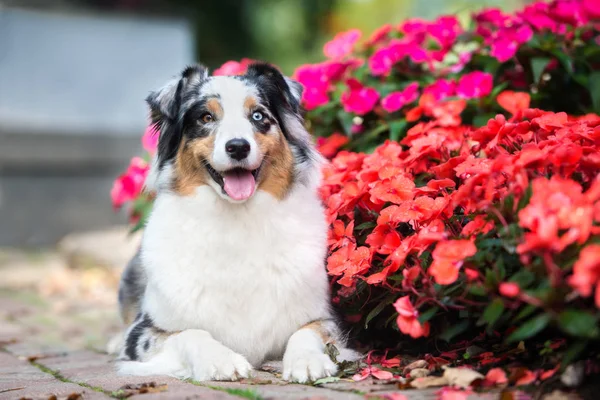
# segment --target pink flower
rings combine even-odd
[[[346,82],[350,90],[343,93],[341,97],[341,102],[346,112],[355,113],[359,115],[363,115],[371,111],[376,105],[379,98],[379,93],[373,88],[363,86],[357,79],[350,79]]]
[[[373,46],[382,42],[386,39],[387,39],[389,34],[392,30],[392,26],[389,24],[385,24],[373,32],[369,38],[366,44],[369,46]]]
[[[451,80],[440,79],[432,84],[424,88],[423,94],[428,94],[433,96],[437,102],[453,95],[454,95],[456,91],[456,83]]]
[[[133,157],[127,170],[127,171],[116,179],[111,190],[111,196],[114,208],[118,209],[126,202],[133,200],[140,194],[149,169],[148,164],[142,159],[138,157]]]
[[[300,66],[295,72],[294,75],[296,79],[304,88],[302,96],[302,101],[306,109],[310,110],[328,103],[329,99],[328,92],[330,87],[330,83],[326,74],[325,68],[321,65],[317,64],[314,65],[308,64]]]
[[[457,36],[463,31],[457,18],[453,16],[442,16],[436,20],[433,24],[430,24],[426,32],[435,39],[439,43],[442,48],[447,48],[452,46],[455,43]]]
[[[467,99],[484,97],[491,93],[493,85],[493,77],[491,74],[479,71],[475,71],[462,76],[458,83],[457,92],[458,96]]]
[[[361,35],[361,31],[357,29],[352,29],[346,32],[338,33],[334,38],[334,39],[326,43],[323,50],[325,56],[331,59],[340,59],[345,57],[352,53],[355,43],[360,39]]]
[[[429,336],[430,327],[428,322],[425,322],[422,326],[418,319],[419,314],[418,312],[411,303],[408,296],[405,296],[398,299],[393,305],[398,313],[397,322],[399,328],[402,333],[409,335],[414,338],[425,337]]]
[[[250,59],[244,58],[240,62],[234,61],[229,61],[225,63],[220,67],[213,72],[213,76],[228,75],[226,76],[236,75],[240,75],[245,73],[249,65],[255,61]]]
[[[521,290],[518,284],[517,284],[513,282],[502,282],[499,286],[499,290],[500,294],[506,297],[513,298],[519,295]]]
[[[142,144],[144,149],[150,153],[154,154],[157,148],[160,133],[157,128],[155,124],[150,124],[146,129],[142,137]]]
[[[493,41],[491,47],[490,55],[496,59],[501,62],[505,62],[512,58],[516,54],[518,47],[518,43],[514,41],[507,39],[501,39]]]
[[[400,31],[407,35],[415,36],[416,34],[423,33],[427,32],[428,27],[430,23],[427,21],[418,18],[409,19],[404,21],[399,27]]]
[[[397,111],[405,105],[413,102],[417,99],[419,94],[418,89],[419,85],[418,82],[413,82],[406,87],[403,91],[393,92],[388,95],[382,99],[381,104],[384,109],[390,113]]]
[[[404,53],[401,50],[401,46],[396,42],[394,42],[385,47],[383,47],[377,50],[369,57],[368,64],[372,75],[377,76],[388,76],[393,66],[404,57]]]
[[[582,0],[582,8],[583,10],[587,15],[589,19],[600,19],[600,3],[596,0]]]

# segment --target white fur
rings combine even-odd
[[[199,381],[214,380],[233,380],[249,377],[253,368],[243,356],[234,352],[217,341],[206,331],[194,329],[189,329],[173,335],[166,339],[161,350],[148,361],[144,362],[129,361],[120,363],[118,368],[121,374],[145,375],[171,375],[183,379],[192,378]]]
[[[285,200],[279,200],[260,190],[244,204],[232,204],[223,200],[208,186],[200,186],[194,196],[182,197],[166,191],[158,195],[144,235],[142,247],[142,257],[148,278],[148,284],[141,309],[149,313],[158,327],[168,327],[169,331],[203,329],[215,339],[256,366],[266,359],[282,357],[288,340],[297,329],[309,322],[330,317],[328,283],[324,266],[326,251],[326,226],[323,211],[315,189],[297,184]],[[149,361],[153,365],[162,365],[158,372],[144,363],[131,363],[122,370],[131,373],[148,371],[178,376],[188,375],[200,380],[207,377],[200,357],[190,365],[183,362],[189,347],[165,346],[160,355]],[[322,344],[313,350],[322,353]]]
[[[325,344],[317,332],[311,329],[300,329],[291,336],[283,360],[283,379],[291,381],[303,383],[324,377],[334,375],[337,371],[337,367],[325,352]]]

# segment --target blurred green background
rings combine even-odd
[[[275,63],[287,73],[291,73],[300,64],[319,61],[323,57],[321,51],[323,44],[338,32],[352,28],[363,30],[365,37],[385,23],[397,23],[409,17],[431,19],[443,14],[455,14],[466,17],[474,10],[486,7],[497,7],[510,11],[523,5],[528,0],[221,0],[217,1],[185,0],[77,0],[87,6],[149,14],[182,16],[190,20],[196,35],[196,55],[200,61],[214,68],[228,60],[248,57]]]

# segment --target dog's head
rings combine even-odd
[[[267,64],[254,64],[249,67],[247,73],[241,76],[209,76],[206,68],[199,66],[187,67],[180,76],[162,89],[151,93],[147,98],[153,123],[158,125],[160,132],[157,154],[151,174],[158,184],[157,189],[172,190],[182,195],[192,195],[199,186],[209,185],[223,198],[234,203],[245,202],[258,190],[263,190],[280,199],[284,198],[295,184],[315,184],[315,171],[320,158],[313,146],[300,114],[300,100],[302,88],[299,84],[284,76],[275,68]]]

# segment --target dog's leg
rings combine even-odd
[[[326,345],[330,343],[336,345],[340,351],[341,358],[350,360],[360,358],[359,354],[349,349],[345,349],[345,340],[342,336],[337,324],[332,320],[321,320],[307,324],[294,333],[289,339],[283,359],[283,377],[285,380],[303,383],[334,375],[337,371],[337,367],[335,364],[325,352]]]
[[[124,348],[121,354],[122,361],[118,364],[119,373],[133,375],[169,375],[183,379],[190,378],[198,381],[217,380],[235,380],[248,377],[253,368],[243,356],[233,351],[217,341],[206,331],[195,329],[191,329],[178,332],[167,332],[154,326],[151,318],[146,314],[141,314],[127,331]]]

